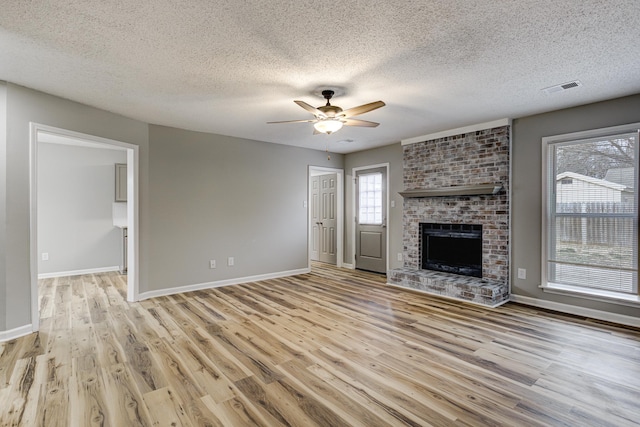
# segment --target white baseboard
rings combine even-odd
[[[208,289],[245,283],[292,276],[309,273],[311,268],[304,268],[302,269],[278,272],[232,279],[196,284],[145,292],[139,294],[139,301],[155,297],[165,296],[189,292],[199,290]]]
[[[353,264],[343,263],[342,264],[342,268],[344,268],[354,270],[355,268]]]
[[[118,266],[112,266],[108,267],[105,267],[89,269],[58,272],[38,274],[38,279],[54,278],[58,277],[77,276],[77,275],[92,274],[102,273],[106,272],[119,271],[120,267]]]
[[[640,318],[636,317],[618,314],[587,308],[566,304],[517,295],[512,294],[509,299],[514,302],[541,308],[557,311],[565,313],[605,321],[635,327],[640,327]]]
[[[28,335],[33,332],[33,325],[25,325],[23,326],[6,331],[0,331],[0,342],[4,342],[18,338],[23,336]]]

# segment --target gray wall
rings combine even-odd
[[[46,143],[39,143],[38,148],[38,273],[42,274],[74,271],[118,266],[121,261],[121,230],[113,226],[112,207],[114,200],[115,178],[115,163],[126,163],[126,151]],[[48,252],[49,261],[42,261],[41,252]]]
[[[397,260],[397,254],[403,252],[403,198],[397,193],[403,190],[403,149],[400,143],[390,145],[359,152],[347,154],[344,161],[345,169],[345,239],[344,262],[355,266],[353,257],[354,251],[353,233],[355,225],[353,219],[355,217],[354,206],[353,168],[385,163],[389,163],[389,185],[388,192],[389,202],[394,201],[396,207],[390,207],[387,220],[389,243],[389,269],[399,268],[403,266],[403,262]]]
[[[30,211],[29,180],[29,123],[34,122],[125,142],[140,145],[140,264],[141,290],[147,282],[146,273],[148,266],[148,258],[146,254],[146,240],[148,236],[146,198],[148,193],[147,168],[148,125],[144,123],[16,85],[8,82],[7,87],[6,210],[6,240],[0,243],[5,251],[6,275],[0,277],[0,294],[6,291],[6,300],[0,310],[0,318],[6,318],[5,330],[9,330],[30,324],[30,249],[29,226]]]
[[[308,198],[308,165],[338,168],[343,168],[343,155],[332,154],[330,162],[323,151],[304,149],[151,125],[150,130],[150,249],[149,254],[153,267],[150,271],[149,290],[155,290],[306,268],[308,264],[308,211],[303,204]],[[235,266],[227,266],[227,257],[235,257]],[[217,269],[209,269],[210,259],[216,259]]]
[[[538,287],[541,282],[541,222],[542,218],[541,203],[542,192],[541,175],[542,166],[541,137],[640,122],[640,95],[636,95],[513,120],[512,171],[512,195],[512,293],[523,296],[633,316],[640,316],[640,308],[636,308],[598,302],[586,299],[556,295],[544,292]],[[518,268],[527,268],[527,280],[518,279],[516,273]]]

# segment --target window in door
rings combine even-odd
[[[579,138],[551,137],[544,140],[547,154],[545,179],[547,184],[544,193],[546,208],[546,243],[545,247],[546,281],[544,287],[565,286],[566,290],[587,291],[597,290],[622,295],[638,295],[638,129],[633,127],[582,133]]]
[[[358,216],[360,224],[379,225],[383,224],[383,196],[382,173],[378,172],[375,173],[359,175],[359,214]]]

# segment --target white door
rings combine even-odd
[[[312,228],[311,259],[332,264],[336,264],[337,258],[337,173],[311,177],[311,216]]]
[[[386,241],[387,237],[386,228],[387,215],[386,208],[386,190],[386,167],[356,171],[356,268],[381,273],[386,273]]]

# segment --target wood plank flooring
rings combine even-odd
[[[385,277],[316,264],[311,274],[157,298],[137,303],[126,303],[126,278],[113,273],[43,280],[40,284],[41,332],[0,344],[0,426],[492,426],[640,426],[640,331],[512,304],[491,310],[385,286]]]

